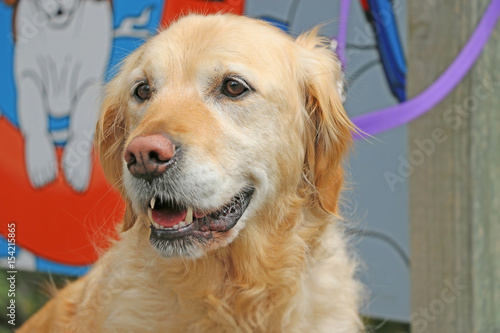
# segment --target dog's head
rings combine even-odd
[[[41,14],[42,12],[49,24],[55,27],[63,26],[70,22],[75,12],[80,0],[38,0],[34,2]]]
[[[198,257],[211,250],[228,245],[248,225],[258,225],[271,210],[286,210],[287,198],[300,198],[302,205],[335,214],[343,176],[340,163],[343,155],[350,143],[353,128],[344,111],[337,91],[340,74],[338,63],[326,40],[318,37],[315,31],[301,36],[295,41],[276,28],[258,20],[232,15],[199,16],[191,15],[181,19],[142,46],[125,60],[120,72],[108,85],[96,134],[102,164],[108,180],[120,189],[127,203],[124,230],[130,229],[137,221],[150,225],[150,241],[164,256],[185,256]]]

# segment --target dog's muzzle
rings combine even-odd
[[[183,207],[175,203],[169,202],[162,202],[160,198],[155,197],[151,199],[148,211],[152,239],[170,240],[189,237],[195,237],[199,240],[207,240],[213,238],[213,233],[220,232],[226,232],[236,225],[250,203],[254,188],[242,190],[232,198],[230,202],[215,210],[208,212],[198,210],[194,207]]]

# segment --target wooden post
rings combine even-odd
[[[437,107],[409,125],[410,222],[412,267],[411,314],[412,332],[465,333],[487,333],[500,332],[500,28],[498,25],[475,66],[459,86]],[[409,95],[414,96],[428,86],[445,70],[465,44],[489,4],[489,0],[457,0],[431,1],[409,0]]]

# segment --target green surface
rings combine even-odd
[[[51,291],[55,286],[60,287],[64,286],[67,281],[72,279],[71,277],[29,272],[19,271],[16,275],[16,289],[15,293],[16,315],[16,326],[14,327],[7,322],[11,318],[6,317],[6,311],[2,310],[2,315],[0,321],[0,333],[8,332],[12,332],[13,328],[19,328],[23,322],[39,309],[49,298]],[[7,280],[8,275],[4,268],[0,273],[0,305],[3,310],[8,306],[11,298],[8,296],[9,284]]]

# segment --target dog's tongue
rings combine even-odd
[[[156,223],[165,227],[170,228],[176,225],[185,220],[187,213],[187,209],[181,210],[177,210],[173,208],[169,207],[162,208],[158,209],[152,209],[152,218]]]

